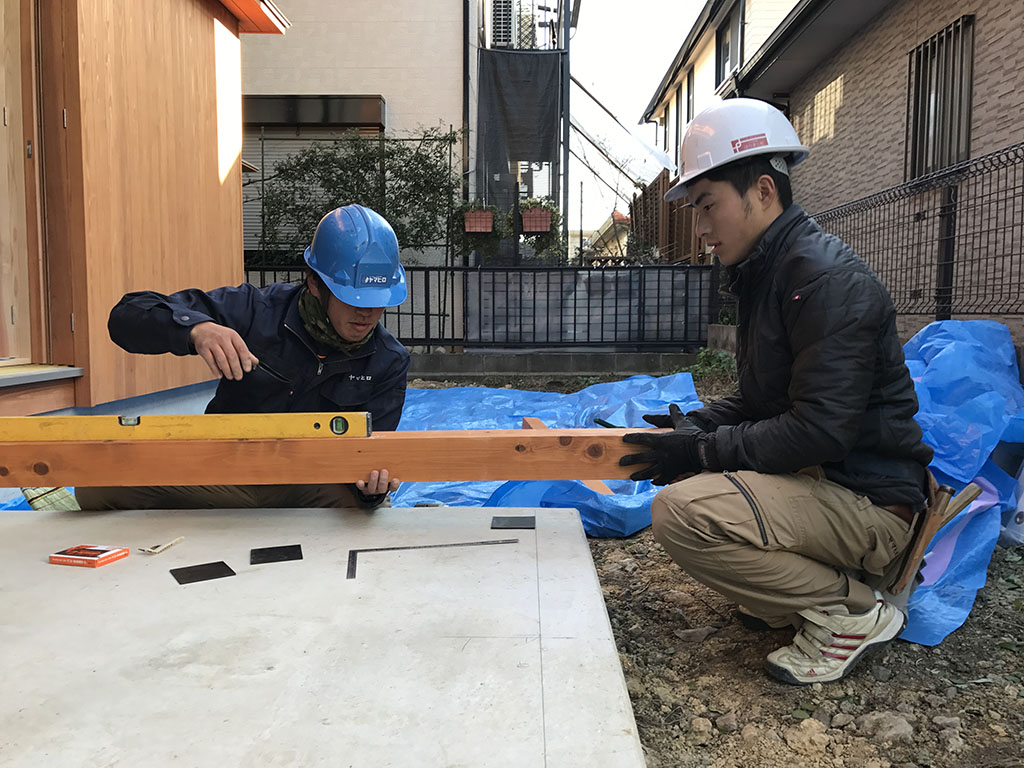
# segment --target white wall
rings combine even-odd
[[[694,70],[694,108],[696,113],[717,100],[715,78],[716,30],[710,27],[697,43],[688,60],[680,70],[678,78],[668,87],[660,108],[674,101],[676,83],[682,83],[682,108],[685,122],[686,86],[686,72],[692,66]],[[742,62],[746,63],[767,39],[796,4],[796,0],[745,0],[744,48]],[[667,121],[665,127],[669,132],[669,154],[672,155],[671,145],[674,140],[674,121]],[[664,135],[659,127],[658,137],[659,145]],[[675,109],[674,103],[670,110],[674,115]]]
[[[472,0],[469,4],[469,69],[468,73],[469,87],[469,109],[468,136],[462,139],[468,143],[468,164],[465,170],[468,174],[466,178],[469,200],[477,199],[479,195],[476,189],[476,174],[472,171],[476,169],[477,146],[476,128],[479,100],[477,62],[481,42],[480,37],[481,26],[487,17],[483,7],[483,0]],[[456,128],[461,127],[461,121],[455,124]]]
[[[795,0],[745,0],[745,25],[743,38],[743,63],[747,62],[770,36],[781,22],[796,5]]]
[[[242,83],[244,95],[382,95],[387,103],[386,130],[401,133],[415,131],[419,126],[459,129],[462,125],[462,98],[463,2],[456,0],[279,0],[279,7],[292,24],[284,36],[242,35]]]
[[[715,36],[712,32],[705,35],[691,56],[694,69],[694,110],[696,114],[719,99],[715,95]]]
[[[687,94],[686,81],[687,72],[691,65],[694,71],[694,115],[720,98],[715,95],[715,34],[712,29],[704,34],[685,65],[681,69],[677,79],[669,86],[656,114],[659,122],[656,128],[656,146],[660,148],[667,146],[666,152],[670,158],[675,158],[675,144],[676,140],[675,121],[681,118],[685,127]],[[681,83],[679,104],[675,104],[676,88],[677,83]]]

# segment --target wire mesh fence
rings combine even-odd
[[[874,269],[889,290],[898,313],[947,319],[953,315],[1011,315],[1024,313],[1024,141],[851,202],[814,214],[821,227],[845,240]],[[670,181],[667,170],[634,199],[631,212],[631,245],[660,261],[684,260],[699,263],[706,258],[699,247],[689,210],[662,201]],[[730,300],[722,297],[725,309]]]
[[[887,285],[898,313],[932,315],[937,319],[948,319],[953,315],[1020,314],[1024,309],[1024,146],[1023,142],[814,215],[823,228],[847,241]]]

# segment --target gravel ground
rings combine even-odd
[[[649,768],[760,766],[764,768],[941,768],[966,765],[976,768],[1024,766],[1024,550],[996,549],[987,578],[966,624],[933,649],[899,640],[863,662],[849,678],[836,684],[795,687],[778,683],[763,672],[764,656],[789,641],[793,631],[751,632],[736,621],[734,605],[684,574],[655,542],[648,528],[626,539],[591,539],[590,546],[605,598]],[[609,378],[490,378],[473,380],[476,385],[568,392]],[[724,395],[732,385],[727,380],[698,381],[698,392],[705,401]],[[411,386],[423,388],[454,386],[454,382],[413,382]]]
[[[764,656],[789,641],[793,631],[757,633],[744,629],[734,617],[735,606],[684,574],[645,530],[625,540],[591,539],[591,548],[611,620],[649,768],[756,764],[765,768],[803,766],[887,768],[891,766],[1024,766],[1024,668],[1024,593],[1020,550],[997,549],[989,570],[989,577],[966,624],[934,649],[900,641],[865,661],[846,681],[803,688],[779,684],[763,672]]]

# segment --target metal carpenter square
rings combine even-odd
[[[535,516],[493,516],[491,524],[491,529],[535,529],[536,525],[536,520]]]
[[[495,540],[428,545],[419,545],[375,548],[357,549],[349,551],[347,579],[352,579],[356,577],[357,560],[359,553],[376,552],[384,552],[443,548],[451,548],[519,543],[519,539],[505,539],[503,540]]]
[[[174,569],[169,571],[180,585],[196,582],[232,576],[237,575],[224,561],[219,561]]]
[[[286,545],[261,548],[253,548],[250,552],[250,564],[253,565],[303,559],[301,545]]]

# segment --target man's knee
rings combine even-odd
[[[666,538],[675,541],[688,537],[687,533],[692,530],[695,496],[687,485],[693,477],[667,486],[657,493],[651,503],[652,529],[656,539],[664,545]]]
[[[722,528],[723,522],[732,520],[740,515],[749,517],[747,504],[733,484],[721,473],[705,472],[667,486],[656,495],[652,502],[652,526],[656,539],[664,544],[666,539],[679,543],[688,542],[705,546],[711,542],[731,538]]]
[[[115,509],[116,493],[118,489],[107,487],[75,487],[75,497],[82,511],[99,511]]]

